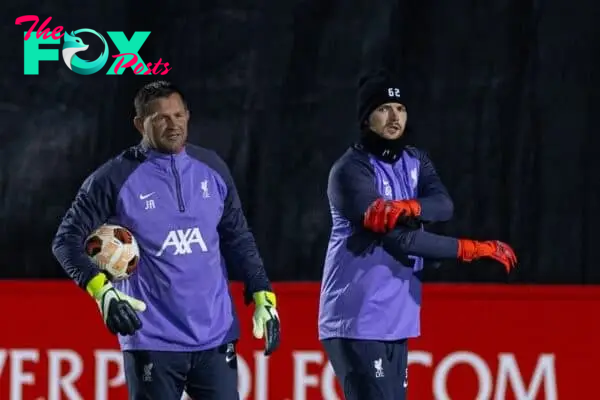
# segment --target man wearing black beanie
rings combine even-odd
[[[396,161],[403,151],[406,144],[404,135],[407,121],[406,93],[400,89],[399,85],[393,82],[392,78],[383,71],[379,71],[376,75],[360,78],[359,85],[357,107],[359,128],[361,132],[360,145],[369,152],[382,160],[390,163]]]
[[[319,335],[347,400],[405,400],[408,383],[408,354],[407,339],[420,336],[420,310],[422,285],[420,279],[424,258],[437,260],[453,258],[468,262],[482,258],[491,258],[502,264],[508,273],[516,265],[516,256],[510,246],[499,241],[478,241],[438,235],[423,231],[423,222],[449,221],[453,212],[453,203],[427,155],[422,151],[405,143],[407,119],[407,96],[399,83],[388,73],[381,72],[361,79],[358,94],[358,120],[361,134],[359,141],[351,146],[334,164],[329,174],[328,193],[333,225],[325,263],[321,288],[319,312]]]

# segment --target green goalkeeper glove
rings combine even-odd
[[[87,290],[90,295],[96,299],[98,305],[104,321],[110,332],[114,334],[127,335],[132,335],[143,326],[136,312],[141,312],[145,311],[146,307],[145,303],[121,292],[113,287],[104,274],[100,273],[90,280],[87,286]]]
[[[265,349],[264,354],[267,356],[278,348],[280,340],[280,322],[276,307],[276,298],[274,293],[267,291],[260,291],[253,294],[255,309],[253,317],[253,334],[255,338],[260,339],[265,338]]]

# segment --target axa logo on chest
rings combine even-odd
[[[104,36],[94,30],[85,28],[72,31],[69,33],[65,31],[63,26],[57,26],[51,31],[47,26],[53,18],[49,16],[38,28],[39,17],[35,15],[25,15],[17,18],[14,24],[19,25],[29,22],[33,23],[24,34],[24,75],[38,75],[40,61],[59,61],[59,50],[55,48],[49,48],[45,45],[59,45],[63,38],[62,51],[62,58],[68,68],[79,75],[89,75],[99,72],[105,65],[109,58],[109,45]],[[135,75],[166,75],[171,69],[168,62],[162,62],[162,58],[156,63],[145,63],[138,52],[149,36],[151,32],[147,31],[135,31],[129,40],[123,31],[108,31],[107,35],[118,50],[118,54],[111,55],[115,60],[105,74],[110,75],[121,75],[128,68],[132,68]],[[99,57],[92,61],[83,60],[76,54],[86,51],[90,46],[78,36],[83,34],[97,37],[91,41],[103,44],[103,49]]]
[[[208,248],[200,230],[197,226],[192,228],[173,230],[169,231],[160,249],[155,255],[159,257],[162,256],[165,251],[170,248],[173,255],[187,255],[193,253],[192,245],[195,244],[199,248],[201,252],[208,252]]]

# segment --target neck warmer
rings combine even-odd
[[[405,137],[406,133],[397,139],[387,139],[380,136],[376,133],[369,129],[364,129],[361,135],[358,146],[381,160],[385,162],[392,163],[398,160],[402,153],[407,143]]]

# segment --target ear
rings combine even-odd
[[[373,114],[373,110],[371,113],[366,116],[362,123],[362,129],[371,129],[371,118]]]
[[[138,131],[143,137],[144,133],[144,118],[140,116],[136,116],[133,121],[134,123],[134,125]]]

